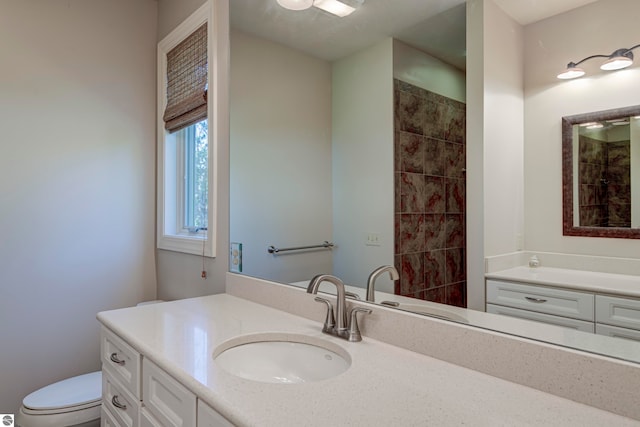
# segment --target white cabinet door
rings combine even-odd
[[[585,321],[540,313],[524,310],[490,304],[487,304],[487,312],[489,313],[498,314],[545,323],[552,325],[560,326],[586,332],[594,333],[594,323]]]
[[[158,422],[165,427],[192,427],[196,425],[196,396],[172,377],[152,362],[145,357],[143,360],[143,392],[142,394],[144,405]]]
[[[487,280],[486,284],[487,290],[487,303],[522,309],[547,314],[589,321],[594,321],[594,294],[516,283],[491,280]]]
[[[640,330],[640,300],[636,299],[598,295],[596,298],[596,322],[620,327]]]
[[[163,427],[149,412],[146,408],[143,407],[140,412],[140,427]]]
[[[233,424],[232,424],[210,406],[198,399],[197,414],[198,418],[197,427],[233,427]]]

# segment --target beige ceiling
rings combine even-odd
[[[515,20],[522,25],[527,25],[538,21],[570,10],[596,1],[598,0],[493,0],[497,5]]]
[[[348,17],[339,18],[313,7],[303,11],[292,11],[284,9],[273,0],[230,0],[231,27],[293,48],[329,61],[341,58],[388,37],[396,38],[462,70],[466,69],[466,23],[465,0],[364,0],[364,4]],[[494,0],[503,10],[521,24],[525,25],[597,0]]]

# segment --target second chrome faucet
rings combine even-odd
[[[371,310],[366,308],[358,307],[351,310],[350,314],[350,318],[347,317],[345,284],[338,278],[328,274],[321,274],[314,277],[308,285],[307,292],[311,294],[317,294],[319,287],[322,282],[328,282],[333,284],[336,288],[336,321],[334,321],[333,314],[333,307],[330,301],[316,296],[315,300],[327,304],[327,314],[323,330],[323,332],[334,335],[352,341],[361,341],[361,336],[357,322],[356,314],[360,312],[370,314]]]
[[[370,274],[367,283],[366,300],[370,302],[375,302],[375,282],[379,276],[386,272],[388,272],[391,280],[395,281],[399,279],[399,274],[396,268],[390,265],[386,265],[377,268]]]

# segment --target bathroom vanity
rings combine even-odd
[[[598,334],[640,341],[640,277],[631,275],[615,274],[545,267],[516,267],[486,275],[487,312],[499,314],[561,326]]]
[[[363,342],[350,342],[322,333],[323,307],[301,290],[274,284],[268,293],[260,294],[251,278],[229,277],[237,285],[226,288],[229,293],[99,313],[98,318],[102,325],[103,399],[103,426],[182,426],[385,425],[566,425],[640,425],[639,421],[612,413],[635,414],[623,399],[613,396],[617,401],[607,411],[566,399],[500,378],[433,357],[420,350],[426,346],[448,345],[445,336],[440,343],[429,336],[445,328],[467,335],[465,340],[455,338],[459,346],[472,346],[478,355],[499,344],[504,337],[483,330],[484,337],[474,336],[474,328],[381,307],[372,307],[373,313],[362,320]],[[285,341],[305,341],[340,353],[350,364],[344,373],[322,380],[294,384],[265,382],[242,378],[222,368],[213,358],[223,350],[250,341],[271,340],[274,335]],[[603,378],[625,376],[630,388],[640,384],[640,368],[633,364],[611,360],[594,360],[594,364],[611,362]],[[404,322],[414,323],[413,331],[427,323],[432,331],[412,336],[395,333],[395,340],[385,340],[385,331],[400,326]],[[271,294],[262,305],[241,296],[250,285],[256,298]],[[280,303],[293,308],[289,311],[303,310],[308,314],[301,316],[274,307]],[[549,346],[533,343],[519,343],[539,347],[542,357]],[[573,364],[581,364],[583,355],[574,356]],[[595,401],[610,404],[599,396],[594,396]],[[606,379],[601,387],[608,395],[607,386]],[[556,359],[559,366],[564,364],[561,356]],[[555,379],[550,377],[543,380],[552,383]],[[493,362],[500,364],[500,355]],[[502,370],[512,369],[504,364]],[[579,383],[566,385],[582,387]]]

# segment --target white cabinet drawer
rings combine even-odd
[[[495,305],[487,304],[487,312],[490,313],[503,315],[540,322],[563,327],[575,329],[581,331],[594,333],[594,323],[580,320],[534,312],[530,311]]]
[[[198,399],[197,408],[197,427],[235,427],[229,421],[216,411],[210,406]]]
[[[101,338],[101,359],[103,366],[108,366],[111,374],[137,398],[140,399],[140,377],[141,357],[139,353],[108,329],[102,327]]]
[[[102,383],[102,390],[103,408],[112,415],[116,425],[123,427],[138,427],[139,421],[140,401],[135,397],[111,375],[110,370],[103,367]]]
[[[487,280],[487,303],[528,310],[548,314],[590,321],[594,320],[594,294],[551,288],[491,280]]]
[[[616,326],[640,330],[640,300],[626,298],[597,295],[596,298],[596,322]]]
[[[596,324],[596,334],[603,335],[620,338],[628,339],[640,342],[640,330],[631,329],[601,324]]]
[[[118,423],[115,419],[114,417],[109,410],[108,411],[104,405],[103,405],[101,409],[100,427],[120,427]]]
[[[143,400],[145,406],[153,416],[162,426],[169,427],[191,427],[195,426],[196,420],[196,396],[173,378],[148,359],[144,357],[143,364]]]

